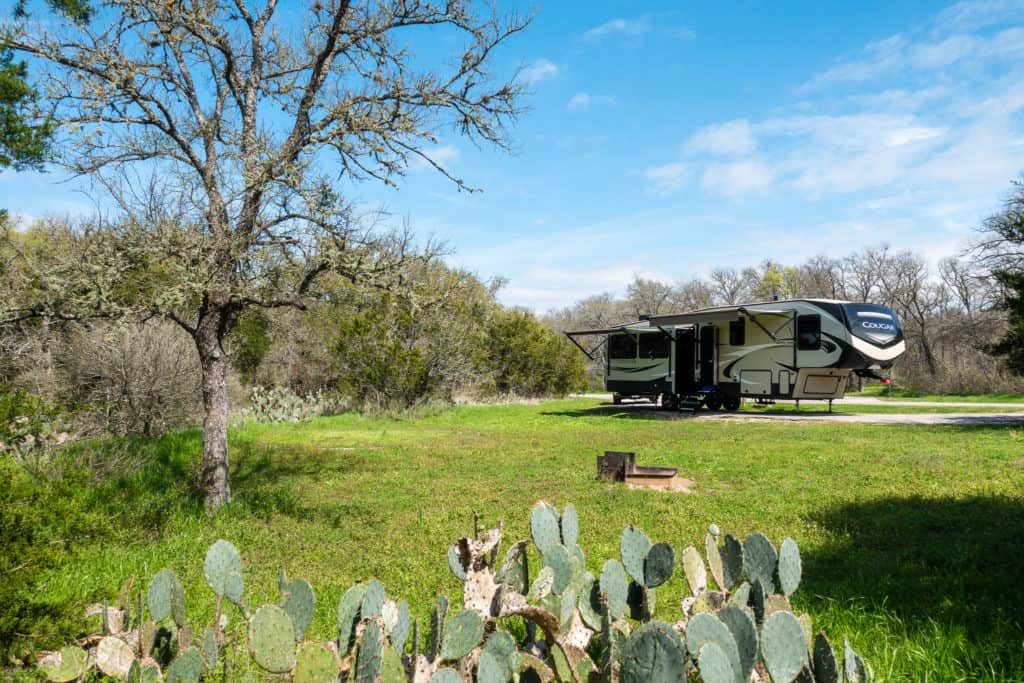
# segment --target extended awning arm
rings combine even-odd
[[[770,331],[759,321],[755,315],[746,308],[741,306],[739,307],[737,312],[745,316],[749,319],[771,338],[773,342],[779,342],[775,335],[775,334]]]

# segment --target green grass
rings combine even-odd
[[[1024,403],[1024,394],[932,394],[906,389],[894,389],[890,391],[880,384],[869,384],[860,392],[848,392],[846,396],[857,396],[872,397],[887,400],[901,401],[910,400],[932,402],[961,402]]]
[[[637,523],[655,540],[670,540],[678,550],[701,539],[711,521],[740,537],[758,528],[777,543],[788,535],[799,541],[804,561],[804,582],[794,602],[836,641],[847,636],[883,681],[1024,680],[1024,432],[1019,428],[738,422],[654,418],[653,413],[603,406],[592,398],[538,404],[465,407],[402,419],[338,416],[300,425],[249,425],[231,431],[234,502],[209,519],[189,483],[195,474],[200,441],[195,431],[129,446],[145,462],[129,475],[82,483],[72,494],[82,513],[108,521],[106,526],[70,540],[58,566],[41,573],[29,601],[37,613],[31,636],[18,642],[47,647],[81,623],[58,618],[93,600],[114,598],[122,581],[133,574],[146,582],[162,566],[175,568],[187,588],[189,620],[197,626],[211,620],[213,601],[202,579],[202,554],[216,538],[228,538],[240,548],[246,563],[246,591],[251,603],[276,600],[277,570],[311,579],[319,602],[312,635],[332,638],[335,604],[349,585],[376,575],[393,595],[405,598],[423,621],[438,592],[457,597],[460,588],[444,561],[448,544],[471,530],[474,510],[486,526],[504,520],[507,540],[528,537],[529,510],[537,500],[576,504],[581,516],[581,545],[595,574],[606,559],[618,556],[618,538],[625,524]],[[632,490],[593,479],[595,456],[606,450],[636,450],[642,464],[674,466],[696,482],[694,495]],[[657,616],[675,621],[685,582],[680,574],[658,591]]]

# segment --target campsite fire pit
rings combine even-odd
[[[689,492],[689,486],[693,484],[692,480],[678,478],[678,468],[666,467],[642,466],[635,465],[636,454],[632,452],[624,452],[606,451],[604,455],[597,457],[597,468],[598,476],[614,481],[621,481],[632,487],[652,488],[666,490]]]

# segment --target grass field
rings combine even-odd
[[[424,620],[438,592],[457,597],[460,585],[447,569],[444,552],[454,539],[471,531],[474,510],[485,526],[504,520],[507,540],[528,537],[528,514],[535,501],[574,502],[581,515],[581,545],[595,574],[606,559],[618,556],[618,537],[626,523],[639,524],[654,540],[670,540],[678,550],[700,540],[711,521],[741,538],[757,528],[778,544],[787,534],[800,542],[805,579],[793,602],[838,642],[846,635],[883,681],[1024,681],[1024,430],[1005,427],[944,427],[633,419],[628,411],[609,411],[587,398],[539,404],[464,407],[399,419],[340,416],[298,425],[249,425],[232,430],[234,503],[207,519],[193,489],[199,434],[190,431],[154,441],[96,445],[89,451],[98,464],[113,455],[138,464],[130,475],[87,480],[68,491],[66,505],[92,522],[67,544],[62,564],[42,576],[31,601],[39,618],[28,642],[51,645],[71,627],[54,616],[100,598],[114,598],[122,581],[133,574],[145,582],[162,566],[174,567],[187,587],[189,620],[198,625],[211,619],[213,602],[202,581],[202,553],[218,537],[235,542],[247,564],[246,584],[250,602],[275,601],[278,569],[310,579],[319,594],[314,636],[333,637],[334,607],[347,586],[375,575]],[[635,450],[643,464],[674,466],[697,483],[693,495],[632,490],[593,479],[595,456],[606,450]],[[657,617],[674,622],[686,582],[679,574],[658,591]]]

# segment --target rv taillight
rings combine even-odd
[[[884,378],[882,382],[884,385],[889,385],[891,384],[891,380],[888,378]]]

